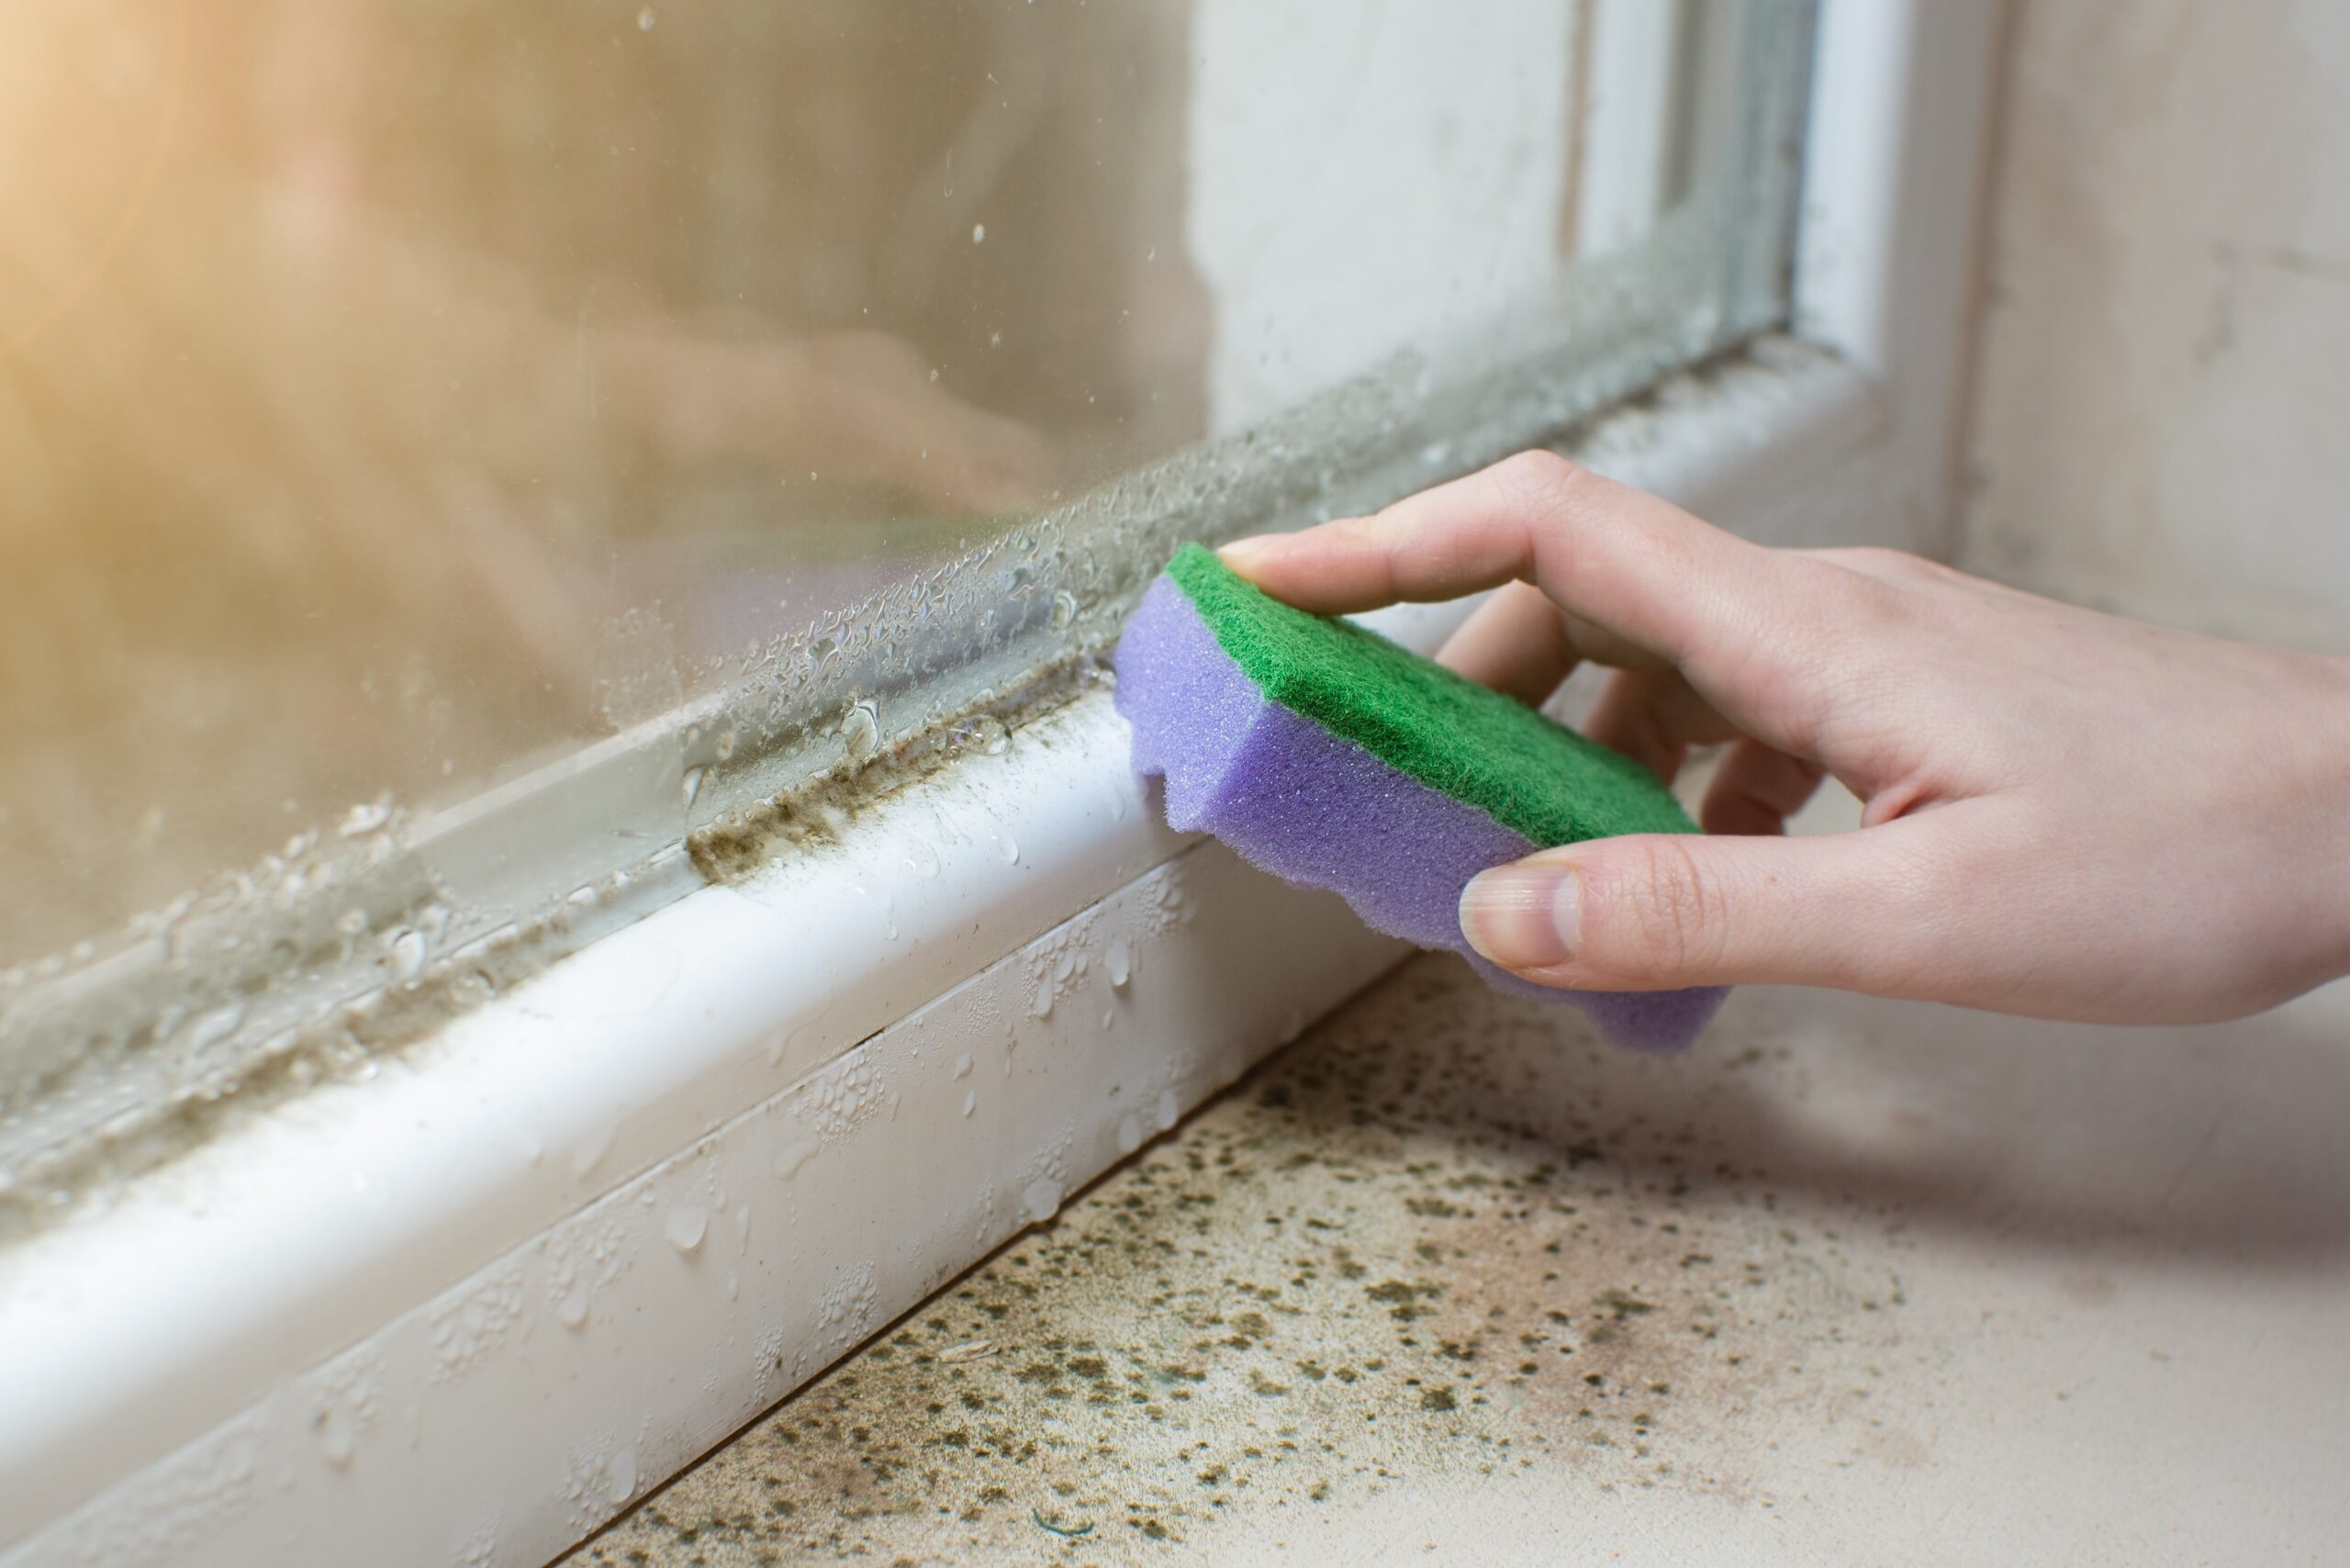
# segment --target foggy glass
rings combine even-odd
[[[1359,468],[1438,478],[1779,319],[1805,7],[1796,0],[957,0],[916,6],[853,1],[84,0],[0,8],[0,1103],[12,1115],[75,1058],[81,1014],[40,991],[59,980],[128,997],[133,959],[163,978],[106,1025],[110,1050],[175,1052],[168,1081],[234,1029],[285,1031],[317,1009],[245,1004],[290,976],[330,988],[404,982],[442,948],[514,917],[518,887],[556,899],[789,779],[753,765],[796,735],[870,748],[932,712],[917,702],[807,722],[835,665],[920,687],[969,646],[1011,666],[1051,656],[1045,634],[1102,638],[1173,537],[1231,526],[1216,507],[1270,474],[1300,506],[1339,505]],[[405,834],[674,720],[628,820],[525,812],[577,865],[498,830],[422,854]],[[277,936],[240,913],[298,910],[328,881],[414,853],[419,865]],[[190,913],[215,917],[196,960],[171,935]]]

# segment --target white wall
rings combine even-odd
[[[1964,558],[1975,569],[2077,600],[2266,640],[2350,650],[2350,6],[2340,0],[2272,0],[2209,6],[2187,0],[2022,0],[2016,13],[1994,224],[1994,257],[1975,391]]]

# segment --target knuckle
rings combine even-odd
[[[1602,939],[1579,957],[1585,964],[1628,981],[1673,980],[1716,965],[1725,950],[1727,906],[1720,883],[1680,836],[1666,834],[1620,852],[1600,891],[1604,916],[1595,934]]]
[[[1819,564],[1886,585],[1915,585],[1942,579],[1953,575],[1948,567],[1913,552],[1886,546],[1862,545],[1830,548],[1810,553],[1813,559]]]
[[[1923,558],[1910,552],[1886,546],[1857,546],[1849,551],[1849,557],[1856,566],[1875,570],[1888,576],[1918,576],[1926,564]]]
[[[1588,478],[1587,471],[1571,460],[1553,452],[1539,448],[1522,451],[1492,465],[1487,471],[1492,483],[1508,503],[1532,511],[1548,512],[1560,509]]]

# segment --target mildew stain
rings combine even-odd
[[[576,1563],[725,1563],[865,1558],[897,1563],[1226,1553],[1279,1518],[1293,1532],[1397,1488],[1460,1477],[1595,1490],[1661,1486],[1744,1496],[1756,1436],[1742,1412],[1817,1401],[1807,1350],[1898,1335],[1881,1275],[1852,1279],[1830,1228],[1808,1231],[1688,1122],[1688,1097],[1659,1090],[1678,1073],[1721,1081],[1752,1060],[1659,1062],[1607,1055],[1566,1012],[1487,992],[1455,961],[1426,959],[1401,970],[1192,1119],[810,1385],[577,1553]]]

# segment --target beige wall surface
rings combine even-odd
[[[1974,569],[2061,596],[2186,625],[2317,647],[2350,649],[2350,6],[2334,0],[2022,0],[2014,17],[1988,293],[1975,394],[1963,558]]]

